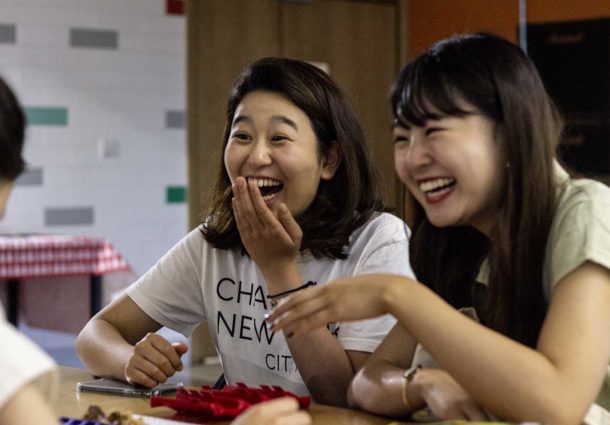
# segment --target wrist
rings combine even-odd
[[[266,296],[270,301],[271,307],[274,308],[284,299],[294,294],[295,293],[308,288],[317,284],[315,283],[317,282],[309,281],[298,287],[286,290],[282,292],[278,293],[270,293]]]
[[[414,390],[412,382],[420,372],[422,370],[422,366],[418,364],[406,370],[403,374],[404,381],[402,389],[402,400],[405,407],[411,413],[417,410],[421,404],[421,396],[415,397]]]
[[[414,375],[409,383],[408,393],[409,399],[416,411],[423,408],[426,406],[426,391],[429,387],[431,369],[427,368],[421,368],[418,373]]]
[[[381,298],[383,303],[384,311],[395,316],[396,318],[396,310],[400,311],[405,309],[405,306],[408,301],[408,291],[411,284],[416,283],[409,279],[399,275],[388,275],[381,290]]]
[[[269,267],[261,270],[262,273],[265,279],[268,294],[275,294],[301,286],[304,282],[297,267],[296,262],[292,264],[282,265],[277,265],[274,267]]]

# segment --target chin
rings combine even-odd
[[[449,219],[445,217],[433,217],[427,216],[429,222],[434,226],[440,228],[450,227],[459,225],[459,222],[457,220]]]

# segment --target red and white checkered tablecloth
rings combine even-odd
[[[98,275],[121,270],[129,270],[130,266],[108,241],[99,238],[79,236],[45,235],[5,235],[0,237],[0,279],[16,279],[86,274],[93,275]]]

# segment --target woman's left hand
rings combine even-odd
[[[241,239],[249,255],[261,269],[264,274],[272,274],[284,267],[296,264],[296,258],[299,251],[302,239],[302,230],[284,203],[278,207],[278,214],[277,219],[273,212],[266,204],[262,197],[254,179],[247,180],[242,177],[238,177],[233,186],[233,209],[236,222]]]
[[[385,300],[389,297],[390,288],[402,285],[408,285],[408,279],[403,276],[378,274],[376,275],[361,275],[337,280],[323,286],[307,289],[292,296],[275,308],[267,319],[272,325],[271,331],[283,330],[287,336],[301,335],[332,322],[362,320],[379,316],[388,312]]]

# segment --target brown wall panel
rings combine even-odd
[[[408,0],[405,12],[407,21],[409,44],[407,48],[407,57],[412,57],[424,50],[436,41],[458,33],[481,31],[490,31],[517,43],[517,29],[519,17],[519,0]],[[575,20],[604,17],[610,17],[610,0],[526,0],[527,19],[529,23]]]
[[[409,45],[407,55],[411,58],[423,51],[436,41],[458,33],[484,31],[499,35],[513,41],[517,41],[518,0],[409,0],[407,4],[407,21]]]
[[[187,34],[188,110],[189,220],[190,228],[194,228],[201,220],[205,199],[214,180],[221,156],[222,138],[225,122],[225,109],[229,91],[237,75],[248,64],[261,57],[277,55],[279,51],[279,43],[277,37],[277,2],[273,0],[190,0],[187,5]]]
[[[285,56],[328,64],[330,74],[351,99],[360,117],[376,161],[380,168],[386,203],[393,208],[402,204],[402,195],[393,167],[393,146],[390,132],[391,116],[387,94],[400,65],[399,26],[399,10],[396,3],[332,1],[316,1],[308,5],[283,3],[280,12],[281,53]],[[396,213],[402,214],[400,207]]]

